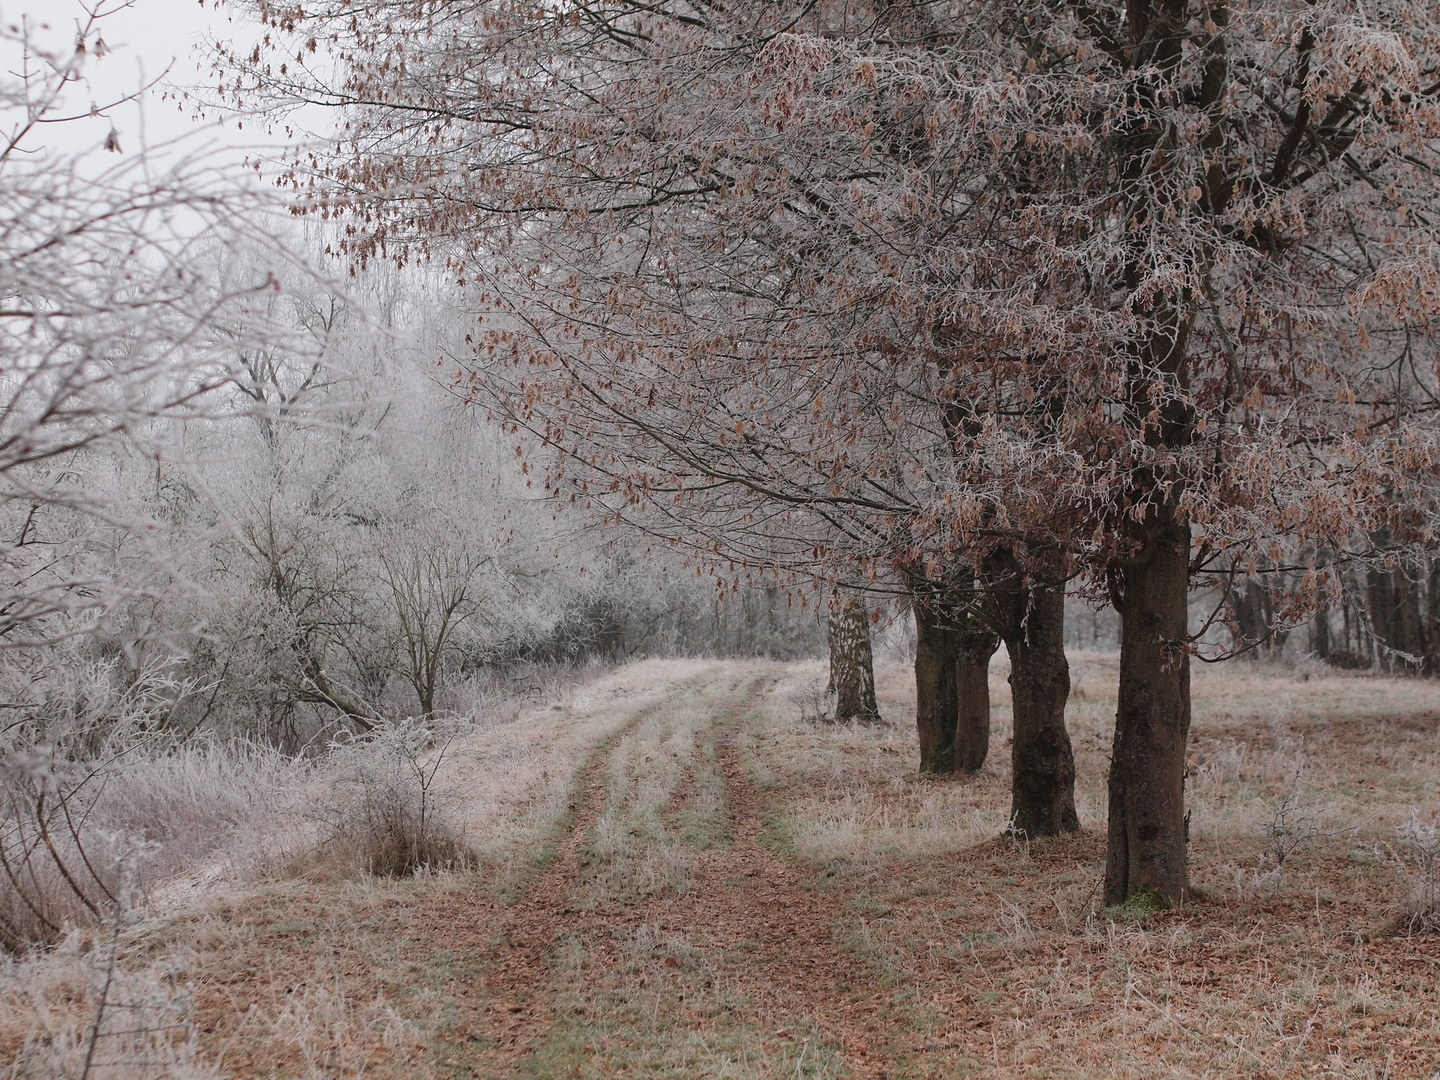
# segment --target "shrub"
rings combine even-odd
[[[1369,670],[1373,665],[1370,657],[1357,652],[1337,649],[1330,652],[1325,658],[1325,662],[1332,667],[1344,670]]]
[[[1397,829],[1397,846],[1391,850],[1392,862],[1404,880],[1407,894],[1400,925],[1406,933],[1432,934],[1440,933],[1440,827],[1422,822],[1417,810],[1412,809],[1410,818]]]
[[[395,877],[466,866],[472,861],[453,816],[454,794],[436,786],[436,777],[448,752],[464,728],[454,723],[410,724],[387,725],[365,735],[345,738],[332,745],[328,797],[313,804],[307,813],[321,828],[321,850],[344,867],[366,873]]]

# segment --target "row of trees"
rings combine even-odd
[[[1075,827],[1061,619],[1066,582],[1118,610],[1122,625],[1119,701],[1111,775],[1106,900],[1185,895],[1184,754],[1190,715],[1190,586],[1284,567],[1301,579],[1275,619],[1292,623],[1333,592],[1334,569],[1430,543],[1434,518],[1436,206],[1440,30],[1429,5],[1394,0],[1360,10],[1337,0],[1130,0],[1126,3],[771,0],[767,3],[601,0],[421,5],[396,1],[366,6],[257,4],[267,40],[219,55],[227,91],[278,113],[304,103],[341,109],[344,133],[324,155],[297,159],[285,177],[318,210],[349,213],[348,253],[359,262],[434,253],[467,289],[477,321],[460,362],[471,399],[550,448],[534,460],[546,486],[709,560],[725,588],[758,580],[909,597],[917,616],[921,760],[939,770],[974,761],[969,686],[997,636],[1007,640],[1016,683],[1016,822],[1036,833]]]
[[[1341,565],[1332,570],[1337,589],[1317,603],[1306,644],[1310,654],[1335,666],[1433,677],[1440,673],[1440,575],[1433,555],[1395,547],[1383,533],[1375,542],[1383,554],[1360,565]],[[1276,585],[1252,579],[1232,591],[1229,609],[1237,641],[1266,655],[1283,648],[1290,633],[1282,617],[1277,622]]]

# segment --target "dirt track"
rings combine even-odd
[[[1197,748],[1219,764],[1201,766],[1195,796],[1219,838],[1195,843],[1194,873],[1209,875],[1210,898],[1140,924],[1092,904],[1105,853],[1099,831],[1022,846],[996,838],[1008,799],[1001,726],[984,775],[941,785],[912,776],[909,725],[853,730],[800,723],[791,698],[796,669],[761,662],[691,663],[687,668],[618,672],[569,713],[539,713],[533,736],[599,731],[565,752],[578,766],[565,822],[527,842],[521,873],[443,876],[395,882],[286,882],[194,918],[190,947],[203,957],[196,1013],[203,1048],[227,1076],[718,1078],[1072,1077],[1329,1076],[1338,1080],[1435,1079],[1440,1050],[1439,938],[1387,935],[1382,920],[1394,893],[1392,869],[1358,862],[1353,832],[1302,853],[1291,882],[1227,898],[1224,875],[1254,859],[1254,827],[1227,818],[1241,778],[1288,775],[1301,733],[1315,754],[1314,775],[1395,783],[1403,807],[1433,774],[1435,723],[1386,724],[1365,756],[1347,735],[1348,720],[1299,711],[1289,724],[1236,726],[1224,715],[1198,722]],[[1085,718],[1113,706],[1082,696],[1075,720],[1083,765],[1103,779],[1103,732]],[[906,704],[892,688],[888,708],[904,717]],[[597,727],[595,700],[611,710]]]
[[[839,1049],[850,1076],[887,1077],[888,1055],[876,997],[852,989],[855,962],[834,939],[841,901],[833,892],[813,889],[813,877],[764,842],[763,804],[748,780],[738,737],[746,718],[771,680],[759,676],[749,681],[743,698],[712,719],[719,727],[717,765],[726,785],[726,842],[700,853],[691,887],[682,893],[589,908],[581,897],[589,863],[585,844],[605,806],[608,793],[603,777],[619,739],[600,749],[585,770],[573,821],[552,862],[515,906],[503,914],[503,953],[486,988],[483,1015],[475,1026],[486,1035],[469,1063],[482,1076],[503,1077],[544,1070],[535,1060],[538,1045],[556,1022],[562,990],[555,986],[553,956],[559,938],[584,940],[598,966],[615,971],[624,964],[614,944],[632,939],[645,928],[685,929],[688,942],[703,954],[699,961],[730,989],[745,995],[765,1027],[785,1038],[791,1030],[812,1030]],[[671,801],[682,807],[694,790],[693,767]]]

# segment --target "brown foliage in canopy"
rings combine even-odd
[[[1280,559],[1298,543],[1344,543],[1388,523],[1428,537],[1435,377],[1437,93],[1440,27],[1424,5],[1391,1],[1359,16],[1349,4],[1267,0],[1225,5],[1120,4],[526,3],[403,4],[306,10],[260,5],[273,27],[265,47],[229,57],[235,94],[341,105],[346,125],[333,157],[298,163],[290,178],[325,211],[350,212],[349,251],[361,259],[438,251],[476,289],[475,392],[563,452],[545,477],[674,539],[740,560],[868,579],[1002,543],[1061,548],[1091,572],[1145,546],[1132,524],[1162,505],[1195,525],[1201,566],[1259,548]]]
[[[1440,161],[1440,22],[1425,4],[1391,0],[1359,12],[1340,0],[1130,0],[1126,3],[686,2],[496,0],[469,4],[393,3],[306,13],[261,7],[278,36],[232,65],[234,94],[337,104],[347,119],[338,154],[314,162],[318,209],[351,213],[350,253],[406,259],[411,241],[439,252],[478,296],[470,387],[506,419],[556,449],[544,482],[723,561],[738,577],[755,566],[876,587],[944,589],[963,567],[1007,551],[1027,573],[1053,581],[1081,572],[1106,589],[1124,624],[1111,788],[1106,901],[1167,905],[1185,898],[1184,753],[1190,721],[1187,590],[1197,571],[1237,572],[1344,549],[1380,533],[1429,543],[1434,519],[1436,356],[1432,320],[1440,309],[1440,248],[1433,229]],[[335,82],[308,65],[321,40],[340,61]]]

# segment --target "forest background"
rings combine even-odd
[[[239,28],[208,44],[206,82],[84,103],[120,6],[76,7],[75,33],[23,19],[3,31],[18,64],[4,85],[4,411],[0,418],[4,776],[0,937],[11,951],[61,941],[74,925],[120,922],[136,889],[195,865],[233,840],[233,810],[217,805],[197,828],[181,773],[324,762],[361,794],[305,826],[370,872],[468,865],[473,855],[431,817],[430,784],[448,745],[493,711],[587,669],[650,656],[802,658],[829,650],[828,684],[803,711],[808,720],[878,721],[874,648],[912,664],[920,775],[978,774],[991,754],[991,656],[1006,646],[1012,722],[1008,836],[1029,840],[1079,831],[1067,647],[1119,650],[1102,900],[1148,914],[1188,902],[1191,663],[1267,661],[1422,677],[1440,674],[1435,425],[1440,28],[1426,6],[1258,2],[1247,4],[497,4],[235,5]],[[132,142],[113,119],[140,94],[290,139],[244,159]]]

